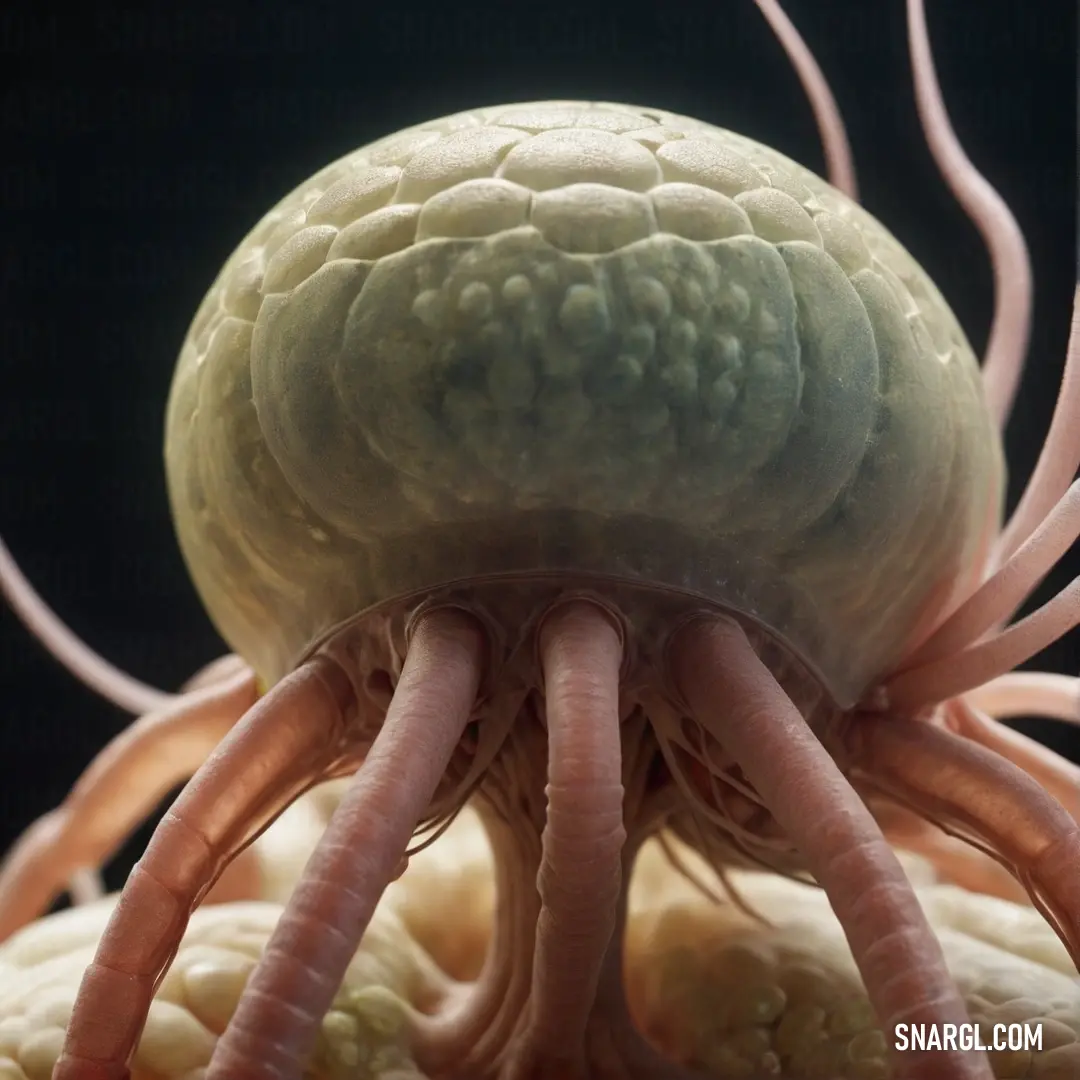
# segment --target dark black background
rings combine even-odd
[[[174,358],[200,297],[237,241],[278,198],[326,162],[397,128],[476,105],[549,98],[595,98],[662,107],[737,129],[819,170],[821,157],[811,114],[784,56],[751,0],[611,9],[566,2],[508,9],[447,5],[439,15],[407,4],[298,3],[219,6],[213,16],[191,5],[134,14],[104,4],[80,13],[8,10],[0,16],[0,184],[0,529],[35,584],[73,628],[113,661],[151,682],[171,689],[222,649],[187,579],[171,530],[160,454],[162,416]],[[1034,462],[1051,410],[1065,350],[1074,273],[1076,28],[1073,3],[1006,0],[940,0],[929,3],[931,33],[951,114],[971,156],[1007,198],[1031,244],[1037,290],[1032,358],[1007,438],[1013,501]],[[985,342],[991,308],[991,278],[982,243],[941,182],[920,136],[909,83],[902,0],[790,0],[788,7],[828,74],[850,127],[864,203],[898,235],[942,287],[979,351]],[[5,609],[0,611],[0,850],[35,816],[57,803],[91,755],[128,721],[60,670]],[[1076,634],[1040,658],[1043,668],[1075,671]],[[1076,732],[1049,725],[1038,730],[1079,759]],[[1077,572],[1076,555],[1038,593],[1042,600]]]

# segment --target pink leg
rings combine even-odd
[[[590,602],[570,602],[551,613],[541,626],[540,645],[545,684],[549,748],[547,821],[543,834],[543,857],[537,881],[542,907],[537,927],[529,1021],[508,1073],[513,1077],[549,1076],[563,1078],[586,1074],[585,1035],[605,956],[615,927],[617,906],[622,889],[621,852],[625,839],[619,710],[619,681],[622,652],[621,635],[609,616]]]
[[[625,986],[624,949],[629,890],[624,889],[618,903],[616,926],[602,968],[593,1012],[594,1020],[590,1034],[590,1062],[596,1075],[631,1080],[704,1080],[700,1072],[688,1070],[673,1062],[648,1042],[638,1029],[631,1015]],[[627,882],[631,879],[634,860],[643,837],[639,837],[634,851],[624,849],[623,880]]]
[[[947,724],[950,729],[1009,760],[1042,785],[1080,823],[1080,767],[1032,739],[984,714],[963,699],[950,702],[947,712]]]
[[[679,633],[669,654],[676,684],[697,721],[730,752],[778,822],[802,852],[808,867],[825,891],[845,933],[870,998],[884,1030],[889,1033],[898,1022],[969,1024],[964,1003],[948,972],[941,950],[899,862],[869,811],[734,623],[698,621]],[[897,1060],[897,1080],[991,1080],[992,1074],[984,1055],[948,1051],[913,1054]]]
[[[128,1063],[146,1018],[153,994],[178,947],[189,917],[231,856],[303,790],[331,770],[342,751],[346,715],[355,708],[356,696],[348,677],[335,663],[320,655],[275,686],[223,740],[185,788],[158,827],[142,859],[135,866],[80,987],[62,1053],[52,1080],[128,1080]]]
[[[1009,900],[1015,903],[1027,904],[1029,900],[1027,892],[1014,876],[997,861],[960,839],[949,835],[924,817],[903,806],[890,803],[885,807],[874,805],[874,815],[886,837],[892,845],[922,856],[932,864],[940,880],[957,885],[967,890]]]
[[[1008,867],[1012,868],[1058,933],[1074,960],[1080,966],[1080,827],[1064,807],[1027,774],[1001,756],[958,735],[925,722],[894,717],[864,716],[851,727],[847,739],[853,768],[875,786],[910,805],[929,818],[972,837],[997,852]]]
[[[78,868],[99,866],[110,858],[124,838],[179,781],[191,776],[255,700],[254,678],[249,670],[232,676],[227,682],[178,698],[166,707],[135,722],[109,743],[84,772],[60,807],[39,819],[20,836],[0,867],[0,941],[44,912]]]
[[[429,806],[473,710],[480,680],[485,640],[478,623],[458,610],[442,609],[426,614],[418,623],[393,700],[371,749],[327,828],[275,930],[208,1067],[206,1080],[296,1080],[313,1049],[322,1019],[331,1004],[385,887],[399,872],[411,836]]]
[[[491,842],[497,885],[495,923],[482,970],[476,982],[460,987],[462,993],[449,1001],[434,1015],[414,1018],[413,1053],[418,1068],[427,1076],[487,1077],[520,1026],[531,984],[533,953],[540,902],[535,883],[541,859],[541,833],[544,814],[543,774],[536,771],[535,763],[544,750],[544,734],[531,711],[526,709],[507,737],[498,758],[492,764],[475,801]]]

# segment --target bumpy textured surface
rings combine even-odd
[[[147,1024],[133,1062],[133,1080],[198,1080],[279,917],[281,906],[265,902],[204,907],[194,914],[182,946],[150,1010]],[[403,1001],[421,1002],[446,982],[428,957],[416,946],[388,907],[373,922],[325,1021],[317,1049],[304,1080],[370,1080],[422,1076],[414,1068],[405,1038]],[[63,913],[33,925],[0,948],[0,1080],[49,1080],[60,1051],[83,969],[93,957],[94,947],[112,907],[113,898],[92,906]]]
[[[713,906],[671,870],[657,846],[647,845],[634,876],[627,942],[627,985],[636,1022],[672,1057],[717,1080],[773,1074],[788,1080],[888,1080],[891,1067],[839,926],[820,892],[770,875],[748,872],[731,875],[740,893],[773,927],[756,922],[733,905]],[[477,819],[466,810],[439,843],[420,854],[385,895],[330,1014],[306,1080],[419,1080],[402,1029],[402,1001],[423,1005],[451,978],[468,979],[477,975],[490,928],[494,893],[489,852]],[[1002,1080],[1074,1080],[1080,1073],[1080,984],[1061,945],[1035,910],[930,883],[925,868],[913,863],[913,880],[972,1013],[988,1039],[995,1023],[1042,1023],[1043,1051],[991,1054],[995,1075]],[[133,1080],[197,1080],[281,909],[276,903],[223,905],[198,911],[156,1002],[134,1064]],[[112,905],[108,902],[40,921],[0,947],[0,1080],[49,1080],[79,979]],[[294,884],[336,798],[332,787],[303,801],[259,841],[269,896]],[[708,881],[708,871],[689,850],[680,853]]]
[[[752,908],[772,925],[757,923],[733,905],[713,907],[667,870],[655,848],[645,853],[638,877],[628,938],[629,985],[634,1012],[641,1027],[676,1059],[719,1078],[771,1075],[791,1080],[885,1080],[893,1074],[885,1038],[875,1021],[841,929],[820,890],[756,872],[732,874],[732,882]],[[1042,1024],[1043,1050],[995,1051],[989,1055],[996,1077],[1070,1080],[1080,1074],[1080,983],[1063,947],[1035,909],[964,892],[952,886],[923,883],[916,890],[942,945],[949,966],[984,1041],[993,1040],[995,1024]]]
[[[940,604],[999,511],[1003,464],[969,346],[939,293],[899,243],[866,213],[799,165],[748,139],[686,118],[619,105],[556,102],[496,108],[445,118],[365,147],[323,170],[281,202],[241,244],[202,303],[180,356],[169,407],[166,454],[175,519],[194,579],[223,635],[272,682],[323,635],[376,603],[455,579],[514,572],[569,571],[611,575],[689,592],[754,616],[787,640],[845,705],[898,656],[914,625]]]

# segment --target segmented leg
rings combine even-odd
[[[160,711],[141,718],[114,738],[83,773],[61,806],[35,821],[20,837],[0,866],[0,941],[42,914],[80,868],[97,868],[113,855],[124,839],[175,785],[192,775],[256,699],[255,679],[248,669],[219,684],[175,699]]]
[[[629,895],[629,888],[625,886],[618,901],[615,930],[603,962],[593,1011],[588,1030],[589,1059],[594,1075],[621,1080],[701,1080],[701,1074],[674,1063],[647,1041],[637,1028],[630,1013],[625,981],[624,957]],[[633,850],[623,849],[623,882],[628,884],[631,880],[634,860],[643,837],[639,836]]]
[[[625,839],[619,710],[619,681],[622,652],[621,634],[609,616],[591,602],[570,602],[550,614],[539,631],[549,746],[547,819],[543,834],[543,857],[537,882],[542,904],[537,927],[528,1025],[515,1049],[508,1077],[569,1077],[587,1074],[585,1034],[605,956],[614,930],[622,886],[621,853]]]
[[[80,987],[62,1053],[52,1080],[128,1080],[128,1061],[141,1032],[154,991],[176,951],[191,914],[230,858],[302,791],[329,773],[340,754],[346,714],[355,708],[355,691],[346,674],[329,659],[318,655],[262,697],[204,763],[160,823],[142,859],[135,866]]]
[[[460,986],[460,993],[432,1017],[413,1017],[412,1053],[419,1069],[429,1076],[489,1077],[521,1024],[531,985],[533,951],[541,901],[535,885],[541,859],[541,836],[544,807],[543,778],[532,765],[544,751],[544,734],[531,711],[526,710],[509,732],[499,757],[491,766],[475,802],[491,843],[496,883],[495,922],[482,970],[475,982]]]
[[[475,620],[454,609],[441,609],[426,614],[418,622],[390,708],[366,758],[332,818],[249,981],[234,1016],[215,1048],[205,1080],[292,1080],[301,1075],[326,1014],[385,888],[404,868],[403,859],[414,830],[429,806],[474,708],[481,675],[485,637]]]
[[[888,716],[866,715],[850,726],[847,741],[852,768],[883,792],[896,797],[929,818],[993,850],[1013,870],[1058,933],[1076,963],[1080,966],[1080,827],[1068,811],[1033,778],[1006,759],[964,737],[922,721]]]
[[[845,933],[872,1004],[886,1033],[902,1022],[970,1024],[963,1000],[948,972],[942,951],[902,868],[870,812],[734,623],[700,620],[681,631],[671,646],[670,659],[675,683],[696,720],[731,754],[776,820],[797,845],[809,869],[825,891]],[[990,1080],[992,1073],[984,1055],[957,1051],[934,1051],[898,1058],[895,1076],[912,1080]]]

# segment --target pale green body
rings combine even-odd
[[[449,582],[503,574],[580,573],[684,591],[762,622],[818,673],[839,705],[850,705],[885,671],[969,575],[999,518],[1004,471],[1000,442],[985,407],[976,359],[941,295],[901,245],[868,214],[804,168],[750,139],[685,118],[627,106],[557,102],[488,109],[438,120],[366,147],[329,166],[282,201],[246,238],[207,294],[182,350],[169,403],[166,455],[174,517],[193,578],[222,635],[272,683],[336,627],[378,604]]]

